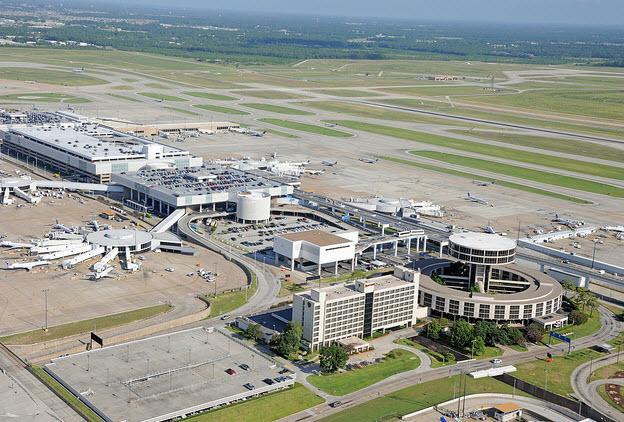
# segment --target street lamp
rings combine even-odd
[[[44,331],[47,332],[48,330],[48,293],[49,289],[43,289],[42,292],[44,293],[45,299],[45,310],[44,314],[45,316],[44,321],[45,319],[44,327]]]
[[[597,242],[595,238],[593,242],[594,244],[593,248],[592,261],[591,268],[594,269],[595,259],[596,250]]]

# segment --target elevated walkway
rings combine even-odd
[[[174,225],[182,218],[186,215],[186,209],[177,209],[154,227],[149,231],[152,233],[163,233],[170,229]]]

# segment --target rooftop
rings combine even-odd
[[[297,241],[305,241],[321,247],[347,243],[351,242],[351,241],[338,235],[320,230],[309,230],[297,232],[287,233],[278,236],[294,242]]]
[[[320,291],[326,294],[326,299],[330,301],[333,300],[346,298],[358,295],[364,295],[364,293],[357,290],[354,282],[349,284],[342,284],[321,288]],[[415,287],[414,283],[403,280],[391,274],[362,280],[368,283],[374,283],[374,290],[377,291],[409,285]],[[310,298],[312,297],[309,291],[300,294]],[[313,289],[317,291],[320,289]]]
[[[517,411],[522,409],[522,407],[515,403],[502,403],[494,406],[495,409],[503,413],[509,413]]]
[[[449,241],[456,245],[471,249],[474,249],[486,251],[510,250],[516,248],[516,241],[499,235],[473,232],[454,233],[449,237]]]

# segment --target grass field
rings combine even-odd
[[[282,137],[290,139],[295,139],[299,138],[298,136],[285,132],[273,129],[263,129],[267,131],[266,132]]]
[[[116,94],[112,93],[108,93],[107,95],[120,99],[131,102],[141,103],[142,101],[138,99],[124,95]]]
[[[618,372],[624,371],[624,361],[621,362],[601,367],[593,372],[590,377],[589,382],[597,380],[606,379],[610,378]]]
[[[495,141],[508,144],[535,148],[576,155],[583,157],[589,157],[606,160],[624,162],[624,150],[593,142],[570,139],[553,138],[512,133],[496,132],[473,130],[450,130],[452,132],[464,135],[472,136],[487,140]]]
[[[414,354],[406,350],[400,349],[395,349],[387,354],[385,360],[379,363],[369,365],[363,368],[327,375],[311,375],[307,379],[310,383],[325,392],[332,395],[341,396],[359,390],[382,380],[396,374],[418,368],[420,365],[420,359]]]
[[[388,126],[352,121],[332,121],[332,123],[352,129],[365,131],[377,134],[456,150],[485,155],[498,158],[555,168],[572,172],[614,179],[624,180],[624,171],[619,167],[589,163],[584,161],[576,160],[544,154],[536,153],[482,143],[463,140],[422,132]]]
[[[294,387],[286,390],[280,391],[252,399],[236,404],[185,419],[186,421],[199,422],[207,421],[214,422],[249,421],[268,422],[277,420],[306,409],[315,406],[324,402],[322,398],[314,394],[308,390],[301,384],[295,383]]]
[[[555,186],[620,198],[624,198],[624,188],[620,188],[602,183],[592,181],[543,171],[530,169],[519,166],[493,162],[488,160],[432,151],[411,151],[410,153],[417,156],[447,163],[476,169],[509,176]]]
[[[192,96],[193,97],[213,100],[222,101],[230,101],[237,100],[237,98],[230,96],[220,94],[216,94],[204,92],[194,91],[189,91],[187,92],[183,92],[184,95]]]
[[[392,157],[382,157],[380,158],[398,163],[447,174],[469,179],[474,180],[481,180],[501,186],[523,191],[535,194],[554,198],[581,204],[592,204],[592,202],[582,199],[525,185],[489,177],[484,177],[480,175],[433,165]]]
[[[456,364],[454,358],[448,362],[443,354],[434,351],[418,343],[406,338],[394,340],[394,343],[403,345],[417,349],[427,354],[431,361],[431,368],[436,368],[450,364]]]
[[[145,86],[155,89],[164,90],[171,89],[172,87],[168,85],[165,85],[160,83],[154,82],[149,82],[151,83],[146,83]]]
[[[337,137],[349,137],[353,136],[352,134],[345,132],[321,126],[312,125],[288,120],[277,119],[267,118],[263,118],[265,119],[260,119],[260,121],[282,127],[288,129],[297,130],[326,136]]]
[[[380,96],[381,94],[376,92],[368,91],[357,90],[345,89],[330,89],[324,90],[319,89],[312,91],[314,92],[326,95],[341,97],[346,97],[350,98],[355,97],[369,97]]]
[[[105,80],[86,75],[82,73],[60,71],[56,70],[18,67],[0,67],[0,79],[23,81],[32,81],[40,83],[67,86],[82,86],[106,84]]]
[[[598,394],[611,406],[621,412],[623,412],[624,411],[624,407],[620,404],[618,404],[613,400],[611,398],[607,393],[606,390],[606,385],[603,384],[598,387]],[[623,400],[622,402],[624,402],[624,397],[623,396],[621,390],[620,391],[620,396]]]
[[[53,340],[97,330],[103,330],[156,316],[172,309],[171,305],[166,304],[162,304],[121,313],[49,327],[47,332],[41,329],[26,332],[7,336],[0,338],[3,343],[10,345],[18,345],[33,344]]]
[[[245,304],[249,298],[251,298],[257,289],[257,281],[254,274],[251,285],[247,290],[237,291],[219,294],[216,297],[208,295],[203,295],[199,298],[210,304],[210,318],[225,314]]]
[[[140,95],[157,100],[173,102],[183,102],[188,100],[186,99],[175,96],[160,93],[152,92],[139,92],[136,94]]]
[[[377,398],[322,419],[325,422],[370,422],[394,420],[405,414],[424,409],[454,398],[454,394],[459,391],[460,375],[446,377],[436,380],[417,384]],[[466,395],[481,393],[496,393],[513,394],[513,387],[489,377],[476,379],[466,376]],[[517,395],[525,394],[516,390]]]
[[[118,85],[110,87],[110,89],[115,90],[132,90],[133,88],[132,86],[126,85]]]
[[[274,105],[270,104],[258,103],[243,103],[239,105],[251,108],[266,111],[280,114],[293,115],[313,115],[314,113],[288,107]]]
[[[563,396],[573,393],[573,389],[570,382],[570,378],[573,371],[580,365],[602,356],[600,353],[590,349],[584,349],[575,351],[568,355],[555,357],[553,362],[548,362],[544,359],[540,359],[516,365],[517,369],[514,376],[534,384],[542,388],[546,388],[550,391]]]
[[[166,106],[163,108],[173,111],[187,115],[194,116],[200,116],[200,113],[198,113],[188,110],[174,107]]]
[[[103,421],[100,417],[52,377],[39,366],[32,366],[30,370],[41,382],[58,395],[89,422]]]
[[[231,115],[247,115],[251,113],[229,107],[225,107],[207,104],[194,104],[193,107],[194,107],[209,111],[214,112]]]
[[[554,331],[567,336],[574,340],[593,334],[601,328],[600,313],[595,309],[588,321],[579,325],[569,325],[553,330]],[[541,342],[555,344],[560,343],[560,341],[556,339],[550,339],[546,334]],[[589,314],[588,309],[587,312]]]
[[[493,91],[482,86],[466,85],[450,85],[421,86],[394,88],[386,88],[380,89],[381,91],[393,94],[411,96],[442,96],[478,94],[485,95],[495,95],[504,92],[513,92],[509,90]]]
[[[246,96],[265,99],[283,100],[298,99],[303,99],[308,97],[301,95],[282,91],[264,90],[245,90],[243,91],[232,91],[230,92],[236,95]]]
[[[5,101],[9,102],[14,101],[36,103],[55,103],[59,102],[75,104],[92,102],[89,100],[84,98],[58,93],[24,93],[20,94],[16,94],[0,95],[0,101]]]

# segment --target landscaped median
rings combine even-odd
[[[310,383],[326,393],[337,396],[341,396],[362,389],[385,379],[393,375],[418,368],[420,365],[420,359],[414,353],[401,349],[394,349],[385,356],[384,360],[378,363],[372,364],[359,369],[354,369],[338,373],[323,375],[311,375],[307,379]]]
[[[257,289],[257,281],[255,273],[251,272],[252,276],[251,283],[247,289],[244,289],[227,292],[216,295],[201,295],[199,298],[209,304],[210,308],[209,318],[211,318],[228,313],[242,306],[253,296]]]
[[[267,118],[263,118],[265,119],[260,119],[260,121],[285,128],[307,132],[320,135],[335,137],[340,137],[344,138],[354,136],[351,134],[346,132],[340,131],[326,127],[308,124],[303,123],[294,121],[279,119]]]
[[[197,104],[192,106],[198,108],[208,111],[232,115],[247,115],[251,113],[229,107],[225,107],[207,104]]]

